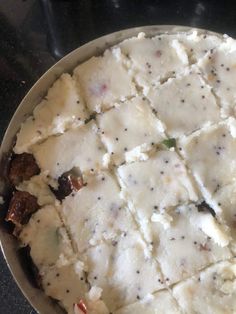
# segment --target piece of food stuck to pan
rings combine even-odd
[[[53,85],[29,118],[21,125],[13,150],[8,173],[8,179],[13,191],[5,219],[15,226],[14,235],[18,237],[22,248],[28,252],[33,262],[38,284],[46,294],[57,301],[70,314],[91,314],[176,313],[223,314],[236,313],[236,87],[236,41],[226,36],[219,37],[193,31],[186,33],[164,34],[149,38],[142,33],[106,50],[102,56],[92,58],[76,67],[71,74],[63,74]]]

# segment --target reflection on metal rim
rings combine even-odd
[[[0,160],[2,160],[3,156],[11,150],[13,140],[21,124],[25,119],[27,115],[31,114],[34,108],[40,101],[54,81],[64,72],[71,72],[75,66],[93,56],[101,53],[107,48],[125,39],[136,35],[140,32],[145,32],[149,37],[158,34],[167,33],[186,32],[192,30],[192,27],[169,25],[154,25],[150,26],[138,27],[120,31],[101,37],[86,44],[78,48],[63,58],[48,70],[35,84],[23,99],[15,113],[5,133],[0,150]],[[16,239],[7,232],[0,222],[0,242],[2,251],[11,272],[14,278],[24,295],[35,309],[38,313],[49,314],[64,313],[64,311],[41,291],[33,286],[29,280],[20,261],[17,251],[18,244]],[[1,168],[0,170],[0,195],[4,193],[6,186],[1,176]],[[193,28],[202,33],[213,34],[222,38],[223,35],[205,30]]]

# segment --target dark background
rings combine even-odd
[[[0,141],[12,115],[23,97],[37,79],[52,65],[64,55],[86,42],[102,35],[130,27],[155,24],[167,24],[184,25],[203,28],[227,34],[236,37],[236,1],[223,1],[167,0],[163,1],[153,0],[82,0],[78,1],[20,0],[0,0]],[[0,252],[0,314],[31,314],[36,313],[24,298],[14,282]]]

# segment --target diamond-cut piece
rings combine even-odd
[[[101,243],[100,245],[91,248],[83,255],[86,261],[88,269],[88,281],[92,286],[96,285],[103,289],[102,298],[112,312],[120,307],[134,302],[145,297],[148,294],[161,289],[165,287],[160,270],[156,262],[150,257],[150,253],[145,243],[138,232],[133,230],[130,230],[108,243]]]
[[[53,178],[57,178],[65,172],[70,170],[74,167],[78,167],[83,172],[95,171],[101,169],[103,166],[103,157],[106,152],[97,134],[97,128],[93,120],[87,124],[78,128],[70,130],[59,136],[54,137],[50,137],[45,141],[43,143],[34,145],[32,149],[37,162],[42,171],[47,171]]]
[[[86,185],[77,192],[74,192],[63,201],[60,211],[64,221],[67,226],[73,241],[77,247],[78,252],[82,252],[89,247],[97,244],[104,239],[112,239],[121,233],[136,228],[135,224],[128,209],[124,207],[124,203],[119,194],[120,190],[119,187],[113,177],[107,172],[102,172],[99,174],[85,177]]]
[[[185,75],[174,79],[170,79],[164,84],[156,88],[151,88],[147,96],[150,100],[153,107],[157,112],[159,119],[165,124],[167,133],[173,137],[180,137],[185,134],[189,134],[198,129],[199,129],[208,124],[217,123],[220,119],[220,109],[216,103],[215,98],[211,92],[211,88],[207,85],[205,83],[199,74],[195,71],[188,71]]]
[[[229,38],[225,43],[221,45],[217,48],[212,51],[212,53],[208,53],[199,63],[199,65],[203,72],[208,82],[213,88],[214,91],[219,98],[223,109],[223,113],[228,116],[229,115],[236,115],[236,94],[235,89],[236,67],[235,59],[236,57],[236,46],[235,41]]]
[[[210,202],[214,194],[224,186],[234,183],[236,176],[236,165],[235,161],[236,157],[236,142],[233,125],[236,121],[228,121],[205,129],[195,133],[191,136],[181,140],[181,152],[185,158],[188,165],[199,184],[206,199]],[[215,211],[220,211],[219,205],[213,204]]]
[[[171,151],[158,151],[146,161],[140,162],[136,162],[129,164],[123,165],[118,168],[118,173],[122,185],[123,195],[129,203],[131,210],[137,211],[138,216],[142,219],[150,219],[154,211],[161,211],[178,204],[185,203],[191,200],[196,201],[198,198],[190,178],[183,163],[175,152],[170,150]]]
[[[201,269],[217,261],[229,258],[232,256],[227,246],[230,238],[225,234],[223,228],[210,220],[211,214],[206,214],[198,213],[197,208],[193,205],[177,207],[177,208],[169,213],[170,217],[172,218],[169,226],[164,226],[162,222],[151,222],[148,226],[150,233],[150,239],[153,244],[153,253],[160,265],[162,272],[165,277],[164,280],[166,284],[172,284],[191,276],[198,272]],[[221,239],[209,237],[207,228],[209,229],[215,226],[216,232],[218,227],[218,231],[223,240],[221,244],[215,243]],[[206,228],[204,225],[204,220],[206,220]],[[204,233],[200,228],[204,228]],[[215,233],[210,234],[214,235]]]
[[[47,138],[49,136],[63,133],[68,129],[77,127],[83,124],[88,117],[88,113],[86,109],[83,101],[79,93],[75,82],[69,74],[63,74],[53,85],[49,90],[46,97],[36,107],[33,112],[33,116],[31,116],[23,123],[19,132],[17,135],[17,140],[14,149],[15,153],[20,153],[28,151],[32,145]]]
[[[137,97],[118,105],[114,108],[98,116],[97,119],[103,143],[105,144],[114,162],[118,164],[125,160],[125,153],[142,144],[146,144],[151,147],[155,144],[163,140],[164,136],[162,126],[153,113],[146,100],[140,97]]]
[[[126,55],[131,62],[127,62],[130,69],[139,85],[141,85],[144,89],[144,94],[152,84],[156,85],[162,80],[174,75],[178,72],[183,70],[188,64],[187,54],[181,44],[175,39],[166,35],[162,35],[151,38],[146,38],[144,33],[140,33],[139,36],[126,40],[119,45],[123,54]]]
[[[93,57],[75,68],[73,77],[78,83],[87,106],[91,113],[103,111],[113,106],[114,102],[121,101],[136,94],[136,90],[128,71],[123,66],[122,61],[122,57],[118,48],[105,51],[104,56],[97,57]]]

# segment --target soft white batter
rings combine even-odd
[[[203,59],[199,61],[199,65],[202,70],[203,74],[209,83],[213,88],[216,95],[220,98],[220,102],[222,106],[224,115],[235,115],[236,113],[235,109],[236,99],[236,94],[234,86],[234,82],[236,73],[236,65],[235,61],[236,53],[236,46],[234,41],[230,38],[228,38],[226,43],[218,46],[207,54]]]
[[[47,95],[44,98],[41,103],[37,105],[33,112],[33,116],[29,117],[22,125],[20,131],[17,135],[16,145],[14,147],[14,151],[17,153],[27,152],[32,145],[45,139],[49,136],[63,133],[68,129],[82,125],[89,116],[86,108],[78,90],[75,82],[69,74],[63,74],[53,85],[49,90]]]
[[[156,144],[161,142],[165,136],[163,133],[163,126],[157,119],[151,109],[147,100],[142,97],[138,97],[123,103],[117,104],[115,108],[108,111],[103,114],[98,116],[97,120],[102,140],[111,156],[114,163],[119,164],[125,160],[125,154],[136,147],[145,144],[149,144],[151,147]]]
[[[95,245],[105,239],[112,239],[122,232],[136,229],[135,224],[129,212],[119,194],[119,187],[112,175],[106,172],[102,172],[97,175],[86,177],[86,186],[77,192],[74,192],[65,199],[59,209],[65,223],[69,227],[69,231],[76,245],[79,252],[83,252],[87,248]]]
[[[142,301],[138,302],[132,304],[122,308],[114,313],[117,314],[134,314],[132,313],[141,314],[166,314],[164,313],[180,314],[182,313],[178,307],[175,300],[173,298],[168,290],[164,290],[152,295],[152,294],[147,295]]]
[[[217,212],[222,212],[221,202],[217,202],[218,193],[227,186],[234,184],[236,177],[236,164],[235,160],[236,156],[236,140],[232,123],[235,123],[235,119],[229,120],[197,132],[190,136],[191,137],[184,138],[180,141],[181,151],[180,151],[186,160],[188,166],[191,170],[208,202],[212,205]],[[227,206],[223,211],[228,211]]]
[[[180,137],[184,134],[189,134],[201,128],[206,125],[219,122],[220,118],[220,109],[218,106],[209,86],[204,81],[195,69],[192,69],[185,74],[177,78],[170,79],[164,84],[156,88],[151,88],[147,96],[150,100],[153,107],[157,112],[158,117],[164,122],[166,129],[171,137]]]
[[[103,168],[103,157],[106,153],[102,143],[97,135],[97,128],[94,122],[91,121],[82,127],[69,130],[62,135],[50,137],[41,144],[37,144],[32,147],[32,151],[42,171],[46,171],[54,178],[58,178],[59,176],[75,167],[79,168],[83,172],[93,172],[102,168]]]
[[[228,261],[219,263],[206,269],[193,278],[185,281],[175,286],[173,290],[174,295],[184,312],[189,313],[210,314],[214,313],[219,314],[230,314],[235,313],[236,309],[236,271],[235,258],[229,262]]]
[[[236,80],[235,59],[236,43],[232,39],[193,31],[187,33],[169,34],[158,34],[150,39],[142,33],[109,49],[101,56],[93,57],[76,67],[72,74],[63,74],[49,90],[46,96],[20,128],[14,148],[15,153],[33,153],[41,172],[17,185],[16,189],[36,196],[40,208],[23,227],[19,236],[22,246],[30,246],[30,254],[39,271],[42,287],[46,294],[56,300],[70,314],[129,314],[133,313],[162,314],[208,314],[213,313],[236,314],[236,306],[235,256],[236,248],[236,132],[234,84]],[[83,185],[76,187],[60,202],[52,192],[60,186],[58,179],[70,169],[82,176]]]
[[[181,160],[175,152],[170,150],[159,150],[146,161],[145,162],[141,161],[123,165],[118,168],[118,173],[122,187],[122,197],[127,200],[131,208],[137,213],[141,220],[151,219],[150,218],[153,212],[162,212],[171,207],[191,201],[197,201],[198,197],[191,181],[188,175],[186,168]]]
[[[175,76],[176,72],[182,71],[188,64],[188,60],[187,55],[182,45],[177,40],[167,36],[159,36],[152,38],[147,38],[143,32],[137,37],[126,40],[119,45],[122,53],[126,56],[128,65],[134,77],[138,84],[143,87],[145,94],[152,85],[157,85],[160,81],[170,77]]]
[[[118,48],[110,50],[107,50],[102,57],[93,57],[77,67],[74,71],[74,78],[80,87],[83,96],[90,112],[101,112],[113,106],[114,102],[121,100],[122,101],[136,94],[136,90],[131,77],[124,67],[122,61],[122,57]]]
[[[147,246],[141,237],[139,233],[133,230],[130,230],[122,234],[111,241],[103,243],[93,248],[90,248],[83,256],[83,257],[87,263],[89,272],[88,281],[92,286],[96,285],[102,288],[102,297],[110,310],[112,312],[124,305],[132,303],[143,298],[148,294],[165,287],[160,270],[155,260],[150,257]]]
[[[226,259],[232,256],[229,249],[227,247],[227,235],[223,233],[222,237],[226,240],[223,244],[223,247],[217,243],[214,239],[208,236],[202,229],[203,229],[198,220],[200,217],[196,207],[192,205],[178,207],[169,213],[172,218],[169,228],[164,228],[160,222],[153,222],[148,225],[150,233],[154,256],[160,264],[166,284],[169,285],[182,280],[183,278],[190,277],[203,268],[214,262]],[[205,219],[211,216],[210,213]],[[210,228],[210,224],[208,223],[208,228]],[[195,219],[191,219],[192,216]]]

